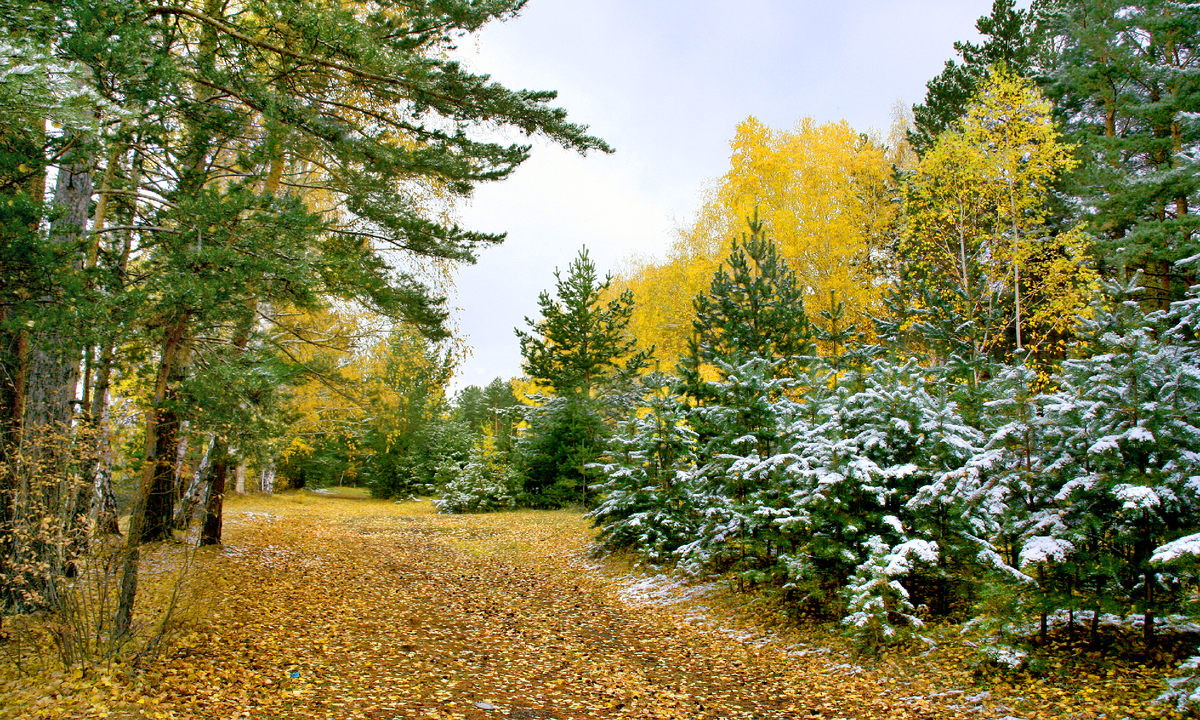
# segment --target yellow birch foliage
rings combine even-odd
[[[975,352],[988,352],[1012,336],[1018,346],[1043,352],[1059,341],[1085,309],[1097,276],[1086,258],[1089,245],[1081,227],[1055,235],[1046,226],[1048,188],[1056,176],[1076,163],[1051,118],[1051,106],[1030,83],[997,68],[971,105],[960,127],[944,132],[922,160],[908,183],[906,227],[899,248],[910,272],[941,287],[941,301],[952,304],[966,322],[965,326]]]
[[[369,314],[346,309],[286,314],[277,321],[279,347],[305,371],[303,380],[290,389],[288,405],[293,417],[283,453],[284,457],[311,453],[310,439],[316,435],[342,436],[351,448],[369,429],[384,435],[388,441],[412,431],[416,425],[431,420],[438,404],[429,402],[429,397],[441,397],[451,377],[454,359],[402,324],[388,328]]]
[[[637,301],[631,328],[645,348],[654,343],[662,369],[670,369],[686,348],[692,317],[692,298],[707,290],[716,269],[729,250],[731,241],[744,233],[747,219],[757,211],[801,284],[805,286],[810,320],[820,323],[817,313],[826,307],[831,290],[846,304],[847,319],[866,332],[870,330],[869,314],[878,309],[882,286],[880,269],[885,257],[886,238],[894,231],[898,213],[890,196],[891,161],[885,145],[855,131],[845,122],[818,124],[810,118],[801,119],[791,130],[775,130],[751,117],[738,125],[732,148],[730,170],[704,193],[704,200],[693,224],[681,230],[664,263],[635,259],[619,275],[614,290],[632,289]]]

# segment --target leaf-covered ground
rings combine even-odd
[[[680,600],[687,593],[662,581],[636,579],[588,558],[589,525],[575,513],[519,512],[480,516],[438,516],[426,505],[307,495],[237,501],[228,509],[225,547],[200,554],[196,571],[205,602],[189,611],[186,631],[167,656],[139,672],[47,673],[0,677],[0,717],[221,718],[845,718],[1019,717],[1123,718],[1162,715],[1166,710],[1151,704],[1161,672],[1135,666],[1067,664],[1041,678],[1002,676],[974,678],[963,663],[970,651],[949,629],[933,650],[910,649],[870,662],[852,659],[838,643],[799,635],[765,633],[754,625],[754,605],[737,613],[716,594]]]

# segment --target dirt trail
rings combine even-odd
[[[234,507],[223,553],[206,561],[219,602],[213,626],[196,634],[168,660],[147,716],[287,718],[554,718],[666,717],[691,718],[932,717],[936,709],[921,701],[904,700],[861,676],[849,683],[828,660],[790,657],[682,623],[670,611],[623,602],[614,583],[580,562],[588,535],[582,520],[564,513],[517,513],[468,517],[438,517],[422,506],[309,498]]]

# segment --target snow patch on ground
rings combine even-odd
[[[633,606],[671,607],[680,605],[682,624],[722,635],[741,644],[757,649],[761,649],[780,640],[777,636],[767,633],[759,633],[740,628],[732,628],[717,623],[710,613],[710,608],[698,602],[720,591],[722,585],[718,582],[697,583],[694,578],[663,573],[655,574],[637,574],[616,578],[618,596],[625,604]],[[809,650],[797,650],[793,647],[783,649],[788,655],[823,654],[831,653],[831,649]],[[862,671],[861,667],[845,664],[834,666],[835,670],[848,674],[854,674]],[[601,569],[596,565],[595,572]]]
[[[831,665],[830,669],[844,675],[856,675],[863,672],[863,668],[859,665],[846,663]]]
[[[618,579],[619,586],[618,595],[624,602],[632,605],[665,607],[693,601],[709,596],[715,589],[714,584],[693,584],[687,578],[677,577],[665,574],[634,576]]]
[[[255,558],[258,564],[269,567],[285,567],[302,558],[299,554],[291,549],[271,544],[264,547],[259,551],[258,557]]]
[[[248,524],[258,522],[264,522],[268,523],[280,520],[282,516],[266,512],[247,511],[227,516],[224,521],[224,525],[229,526],[234,526]]]
[[[723,635],[740,643],[757,648],[761,648],[778,640],[775,636],[753,633],[746,630],[721,626],[713,618],[709,607],[700,602],[716,593],[722,586],[717,582],[699,582],[688,576],[665,573],[637,573],[608,579],[615,583],[617,597],[627,605],[635,607],[648,607],[669,608],[678,606],[679,614],[678,620],[682,625],[699,628]],[[595,577],[605,576],[603,564],[578,556],[572,560],[572,564]]]

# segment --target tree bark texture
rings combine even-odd
[[[223,520],[223,501],[226,490],[230,459],[222,442],[218,439],[214,452],[214,458],[212,466],[212,483],[206,507],[205,518],[200,541],[201,546],[221,544]]]
[[[175,528],[182,530],[188,528],[197,508],[202,505],[207,506],[207,499],[210,493],[212,478],[212,456],[216,443],[216,436],[212,435],[208,440],[204,452],[188,486],[176,510],[173,523]]]

